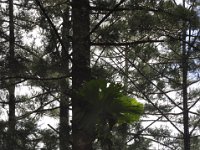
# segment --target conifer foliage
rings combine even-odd
[[[199,92],[200,76],[199,61],[200,55],[199,32],[200,22],[199,15],[200,5],[198,1],[191,0],[58,0],[2,0],[0,4],[0,137],[0,150],[35,150],[39,149],[48,150],[99,150],[146,150],[150,149],[181,150],[199,150],[200,136],[200,127]]]

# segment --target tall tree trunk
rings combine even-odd
[[[82,125],[83,118],[81,117],[82,109],[80,106],[80,102],[76,95],[77,90],[81,87],[84,82],[89,80],[91,75],[90,70],[90,48],[89,29],[90,22],[89,17],[89,0],[72,0],[72,8],[73,38],[72,44],[73,52],[73,56],[72,77],[72,87],[73,91],[72,102],[72,115],[73,119],[72,124],[73,146],[72,145],[73,150],[91,150],[92,148],[92,130],[86,130]]]
[[[8,88],[9,96],[9,103],[8,126],[8,132],[7,145],[7,149],[10,150],[15,150],[15,143],[16,145],[15,138],[15,126],[16,122],[15,113],[15,80],[13,79],[12,78],[9,82]],[[14,76],[15,72],[14,71],[14,64],[15,54],[14,50],[15,46],[14,47],[15,43],[14,28],[14,22],[13,5],[13,0],[9,0],[9,33],[10,31],[9,40],[9,54],[8,58],[9,68],[9,76]]]
[[[70,136],[69,117],[69,98],[67,92],[67,91],[69,87],[68,79],[61,79],[60,84],[60,90],[61,94],[60,99],[60,128],[59,132],[60,146],[60,150],[69,150],[70,148],[70,140],[69,142]],[[63,21],[62,34],[62,38],[64,45],[63,49],[62,47],[61,60],[61,74],[64,75],[69,74],[69,61],[67,55],[68,57],[69,49],[69,41],[68,37],[70,28],[69,13],[69,8],[68,5],[64,13],[63,14]]]
[[[189,125],[189,119],[188,112],[189,114],[188,101],[188,96],[187,85],[188,87],[187,81],[188,65],[188,57],[187,55],[185,43],[183,43],[183,47],[182,62],[182,75],[183,79],[182,83],[182,87],[183,93],[182,91],[183,103],[183,115],[184,131],[184,150],[190,150],[190,142]]]
[[[188,90],[187,92],[188,85],[187,81],[188,73],[188,51],[186,49],[186,43],[184,42],[182,42],[182,76],[183,78],[182,83],[182,87],[183,107],[183,115],[184,131],[184,136],[183,134],[184,142],[184,150],[190,150],[190,142],[189,125],[189,117],[188,98]],[[187,40],[186,37],[187,30],[185,29],[186,25],[185,21],[183,24],[183,29],[182,38],[185,42]],[[183,0],[183,6],[185,9],[185,0]]]
[[[188,93],[187,89],[188,85],[187,81],[188,73],[188,57],[186,49],[186,46],[184,42],[182,45],[182,75],[183,78],[182,83],[182,88],[183,92],[182,90],[183,104],[183,115],[184,131],[184,150],[190,150],[190,142],[189,125],[189,116],[188,112],[189,114],[188,101]],[[183,33],[183,39],[185,40],[186,38],[186,31],[184,31],[185,33]]]

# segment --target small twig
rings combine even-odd
[[[58,134],[59,134],[59,131],[57,130],[49,124],[48,125],[49,127]]]

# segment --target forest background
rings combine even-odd
[[[71,150],[88,150],[92,149],[113,150],[199,150],[200,144],[200,111],[199,107],[200,91],[200,63],[199,8],[200,2],[196,0],[185,0],[181,1],[171,0],[62,0],[55,1],[51,0],[0,0],[0,7],[0,138],[0,149],[5,150]],[[41,128],[39,121],[46,118],[54,118],[46,127]],[[142,114],[140,105],[137,100],[144,104],[144,110]],[[122,97],[119,102],[113,101]],[[60,123],[55,124],[54,120]]]

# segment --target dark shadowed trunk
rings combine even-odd
[[[72,78],[72,87],[73,91],[72,104],[72,111],[73,119],[72,123],[73,145],[73,150],[91,150],[92,148],[92,130],[89,131],[82,126],[83,116],[79,115],[82,113],[82,109],[80,106],[80,102],[76,95],[77,90],[81,87],[84,82],[89,80],[90,78],[90,54],[89,31],[89,0],[73,0],[72,3],[72,11],[73,33],[73,45],[72,43],[73,51],[73,57]]]
[[[15,113],[15,80],[13,79],[12,78],[9,82],[8,88],[9,98],[9,106],[8,130],[7,145],[7,149],[10,150],[15,150],[15,143],[16,145],[15,138],[15,126],[16,122]],[[13,0],[9,0],[9,36],[9,52],[8,56],[9,70],[9,76],[14,76],[15,72],[14,71],[15,68],[14,63],[15,52],[14,51],[15,40],[14,31],[14,22],[13,5]]]
[[[69,117],[69,99],[67,91],[69,87],[68,79],[61,79],[60,84],[61,95],[60,96],[60,133],[59,137],[60,139],[60,150],[69,150],[70,148],[70,140],[69,142],[70,136]],[[61,60],[61,72],[62,76],[69,74],[69,61],[67,55],[68,57],[69,49],[69,40],[68,38],[70,26],[69,15],[69,7],[67,7],[64,13],[62,18],[63,20],[62,34],[62,38],[64,45],[63,49],[62,47]]]
[[[187,44],[183,42],[182,45],[182,79],[182,87],[183,107],[183,116],[184,132],[184,136],[183,134],[184,142],[184,150],[190,150],[190,142],[189,125],[189,116],[188,99],[188,90],[187,92],[188,85],[187,81],[188,75],[188,53],[186,45]],[[183,29],[182,38],[185,42],[187,40],[186,37],[186,33],[187,33],[186,29]],[[183,1],[183,7],[185,8],[186,1],[184,0]],[[186,23],[183,23],[183,28],[187,27],[186,26]]]
[[[182,83],[182,87],[183,93],[182,91],[183,103],[183,115],[184,131],[184,137],[183,135],[184,141],[184,150],[190,150],[190,142],[189,125],[189,116],[188,112],[189,114],[188,101],[188,90],[187,92],[188,85],[187,80],[188,74],[187,76],[188,72],[188,57],[186,49],[186,46],[184,42],[182,45],[182,75],[183,79]],[[184,31],[183,35],[184,41],[186,38],[186,31]]]

